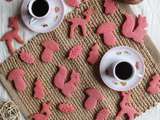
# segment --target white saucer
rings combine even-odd
[[[103,81],[108,87],[114,90],[119,91],[127,91],[131,89],[135,88],[142,79],[144,75],[145,71],[145,67],[143,58],[141,54],[135,50],[129,47],[125,46],[119,46],[121,47],[116,47],[111,49],[106,53],[105,54],[102,59],[100,63],[100,74]],[[121,60],[125,60],[132,61],[133,64],[135,64],[137,70],[137,74],[141,74],[143,76],[139,77],[140,76],[135,76],[132,78],[128,80],[115,80],[117,79],[109,75],[107,75],[107,70],[110,66],[111,64],[115,62],[119,61]]]
[[[30,23],[31,17],[29,13],[28,12],[28,8],[27,8],[30,1],[31,0],[23,0],[22,6],[21,9],[21,16],[24,23],[29,29],[35,32],[42,33],[50,32],[51,31],[58,27],[63,20],[64,16],[64,5],[62,0],[50,0],[52,4],[51,7],[52,5],[51,12],[52,10],[51,15],[50,13],[48,17],[47,15],[47,18],[40,20],[35,21],[34,23]]]

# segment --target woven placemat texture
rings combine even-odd
[[[123,15],[124,11],[121,7],[115,14],[106,16],[103,12],[103,0],[91,0],[83,4],[80,8],[73,10],[75,11],[64,18],[69,19],[75,16],[81,16],[83,11],[87,8],[92,7],[96,10],[95,14],[92,17],[90,22],[87,26],[88,28],[88,32],[86,37],[80,36],[80,29],[76,34],[75,38],[71,40],[68,37],[69,28],[69,24],[65,19],[63,22],[55,31],[45,34],[41,34],[37,36],[1,65],[0,71],[5,78],[7,76],[8,72],[14,68],[22,68],[26,71],[25,78],[28,86],[25,92],[21,93],[17,93],[10,82],[3,79],[1,80],[4,85],[13,99],[27,116],[38,112],[39,109],[42,102],[51,101],[52,103],[52,114],[50,118],[52,120],[91,120],[95,117],[95,113],[104,107],[109,107],[111,114],[109,120],[114,119],[119,107],[120,98],[119,93],[110,89],[104,85],[99,75],[99,65],[89,65],[86,61],[87,56],[91,46],[96,42],[99,44],[101,56],[111,48],[104,45],[101,37],[95,34],[96,29],[101,23],[113,21],[117,26],[116,32],[114,33],[118,41],[116,46],[120,46],[123,45],[131,47],[142,53],[145,61],[146,70],[144,78],[142,82],[136,88],[132,90],[132,99],[134,106],[143,112],[152,106],[157,102],[160,102],[160,95],[156,95],[152,96],[146,93],[146,88],[151,76],[156,73],[160,73],[160,69],[153,58],[145,44],[140,45],[126,38],[121,35],[120,30],[121,26],[124,21],[124,17]],[[79,71],[81,75],[81,83],[78,87],[74,95],[70,98],[65,98],[52,84],[52,80],[58,69],[57,66],[60,65],[64,65],[70,70],[75,69]],[[97,105],[96,109],[90,111],[86,111],[83,107],[83,103],[86,97],[84,93],[85,88],[95,87],[99,89],[104,94],[106,99]],[[55,53],[53,62],[48,64],[41,62],[40,55],[43,49],[40,44],[44,41],[49,39],[53,39],[60,44],[61,51],[56,53]],[[33,98],[33,88],[36,78],[43,80],[45,91],[46,96],[44,100],[40,101]],[[73,61],[67,59],[68,51],[71,47],[78,44],[82,44],[84,49],[83,55],[79,58]],[[30,65],[24,63],[19,59],[18,54],[21,50],[25,50],[33,53],[37,60],[36,64]],[[69,114],[64,114],[60,112],[56,109],[58,104],[62,102],[66,102],[71,103],[76,105],[76,112]]]

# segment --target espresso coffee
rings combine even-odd
[[[32,11],[34,15],[38,17],[42,17],[46,15],[47,14],[49,9],[49,5],[47,1],[45,0],[35,0],[33,3],[32,7]]]
[[[133,69],[131,64],[127,62],[120,62],[122,63],[118,63],[115,68],[115,73],[118,78],[122,80],[126,80],[130,78],[131,77],[133,73]]]

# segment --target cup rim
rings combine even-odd
[[[42,19],[48,16],[51,10],[51,8],[49,0],[45,0],[48,4],[49,8],[47,13],[43,16],[39,17],[34,14],[32,10],[32,7],[33,3],[37,0],[31,0],[28,5],[28,10],[30,15],[35,18],[38,19]]]
[[[129,61],[125,60],[121,60],[117,62],[116,62],[114,66],[113,67],[113,78],[114,76],[117,80],[122,81],[127,81],[133,77],[136,73],[136,69],[133,64]],[[121,63],[124,62],[129,63],[132,67],[133,71],[131,76],[127,79],[121,79],[117,76],[115,72],[116,66],[120,63]]]

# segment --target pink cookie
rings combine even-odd
[[[105,8],[105,13],[106,15],[115,13],[116,12],[118,8],[117,9],[117,4],[116,0],[105,0],[104,6]]]
[[[70,78],[70,80],[66,83],[70,83],[75,85],[75,86],[79,84],[80,80],[80,75],[77,71],[73,70],[72,71]]]
[[[101,91],[99,91],[95,88],[90,88],[85,91],[85,92],[88,97],[85,102],[84,105],[84,106],[86,110],[90,110],[95,108],[97,104],[97,102],[99,102],[103,100],[104,100],[104,96],[99,92]]]
[[[73,59],[71,60],[77,59],[80,55],[81,57],[83,49],[82,45],[77,45],[73,47],[69,52],[68,60],[69,59]]]
[[[64,113],[68,113],[75,112],[75,106],[74,106],[71,104],[66,103],[63,103],[59,104],[58,108],[60,109],[58,110]]]
[[[9,20],[9,25],[8,25],[11,29],[12,27],[12,30],[4,34],[0,40],[4,40],[5,41],[7,46],[10,53],[13,54],[16,50],[14,46],[13,45],[13,41],[14,39],[17,43],[22,44],[24,44],[24,42],[21,38],[18,33],[19,31],[19,24],[18,17],[16,16],[12,17],[10,17]]]
[[[30,64],[31,64],[35,63],[35,59],[33,55],[32,54],[28,52],[22,51],[20,54],[20,59],[24,62]]]
[[[124,92],[121,93],[122,97],[122,101],[120,103],[120,107],[121,109],[118,113],[115,120],[120,120],[122,116],[127,115],[128,119],[130,120],[134,120],[135,116],[140,114],[139,113],[135,108],[134,108],[130,102],[131,97],[131,93],[122,93]]]
[[[76,8],[80,7],[81,2],[84,1],[82,2],[87,2],[89,0],[66,0],[66,2],[69,6],[74,7],[78,7]]]
[[[49,120],[49,118],[51,114],[50,107],[51,109],[50,103],[43,103],[42,108],[40,112],[41,113],[37,113],[32,116],[32,119],[35,120]]]
[[[64,84],[67,77],[68,71],[65,66],[60,66],[59,69],[58,73],[56,74],[53,80],[53,85],[54,85],[59,89],[63,89],[64,88]]]
[[[62,89],[62,93],[67,97],[71,97],[73,93],[76,89],[78,84],[79,84],[80,80],[80,74],[77,72],[73,70],[71,74],[70,80],[66,83],[64,84],[64,88]]]
[[[72,20],[68,20],[71,24],[70,32],[69,37],[72,38],[74,37],[75,29],[79,27],[80,26],[82,30],[83,36],[86,36],[87,32],[87,27],[86,26],[89,21],[90,21],[91,17],[94,12],[93,9],[90,8],[84,12],[83,15],[86,17],[84,18],[77,17],[70,19]]]
[[[116,44],[116,38],[113,33],[115,31],[116,27],[116,25],[115,24],[110,22],[108,24],[107,22],[102,24],[101,24],[97,30],[97,34],[102,34],[103,36],[105,45],[111,46]]]
[[[66,97],[71,97],[73,93],[76,89],[76,86],[74,84],[70,83],[65,83],[64,87],[65,88],[61,89],[62,94]]]
[[[53,83],[62,93],[64,96],[69,97],[71,96],[76,89],[78,84],[79,84],[80,80],[80,74],[77,72],[73,70],[70,77],[70,80],[67,81],[67,79],[66,81],[67,77],[68,71],[65,66],[60,66],[58,73],[56,74],[54,78]]]
[[[42,45],[44,48],[43,53],[42,51],[41,57],[42,61],[47,63],[52,61],[53,59],[53,54],[58,51],[60,50],[59,46],[58,42],[57,44],[54,40],[46,40],[48,41],[44,41],[42,44]]]
[[[44,98],[45,95],[44,90],[43,84],[41,80],[37,80],[35,83],[34,92],[34,97],[40,100]]]
[[[150,80],[149,87],[147,88],[147,92],[153,95],[156,94],[160,93],[160,75],[156,74],[158,75],[155,75],[153,76],[151,82]]]
[[[79,7],[80,5],[80,1],[78,0],[66,0],[66,2],[69,6],[74,7]]]
[[[9,81],[13,81],[14,83],[15,88],[19,91],[20,91],[20,92],[25,90],[26,88],[26,84],[24,78],[25,73],[23,69],[21,68],[18,68],[14,69],[9,73],[8,78]]]
[[[100,54],[99,56],[99,47],[97,43],[91,48],[91,52],[90,50],[89,55],[87,59],[87,60],[89,64],[94,64],[98,62]]]
[[[48,119],[45,115],[41,114],[37,114],[39,113],[36,114],[33,116],[32,117],[33,120],[48,120]]]
[[[146,29],[147,25],[146,17],[139,15],[138,18],[130,14],[126,14],[128,13],[125,14],[126,20],[123,25],[122,28],[122,33],[125,37],[133,39],[135,42],[142,43],[144,42],[144,37],[146,33],[145,27]]]
[[[110,113],[108,109],[106,108],[101,109],[98,113],[97,112],[96,119],[94,120],[107,120],[109,116]]]
[[[42,108],[40,112],[42,114],[46,115],[48,118],[51,114],[51,109],[50,111],[51,105],[51,103],[49,102],[45,103],[43,103]]]

